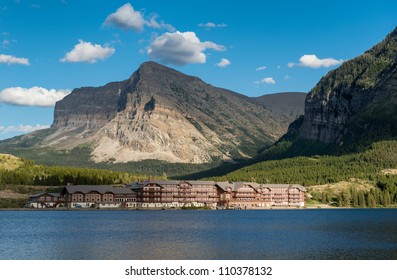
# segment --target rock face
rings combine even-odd
[[[289,123],[295,121],[299,116],[304,114],[304,109],[305,99],[307,94],[303,92],[282,92],[280,93],[268,94],[258,97],[253,98],[254,101],[263,106],[274,114],[277,115],[282,115],[286,117]]]
[[[393,121],[397,112],[397,72],[397,28],[380,43],[360,56],[344,63],[338,69],[331,71],[319,81],[317,85],[308,93],[305,103],[305,111],[298,133],[301,137],[322,142],[341,145],[345,140],[356,141],[361,137],[373,137],[368,134],[370,130],[376,130],[382,135],[392,136],[395,126]],[[290,128],[296,130],[296,123]],[[379,127],[383,127],[381,132]]]
[[[71,149],[82,144],[88,144],[93,146],[92,159],[98,162],[108,161],[119,162],[137,161],[147,159],[156,159],[171,162],[181,162],[198,163],[209,162],[216,158],[227,160],[254,156],[258,149],[275,142],[286,130],[290,120],[283,112],[272,112],[263,105],[243,95],[227,90],[214,87],[195,77],[185,75],[177,71],[153,62],[146,62],[127,80],[120,82],[114,82],[98,88],[88,87],[77,89],[56,104],[53,124],[38,145],[64,150]]]

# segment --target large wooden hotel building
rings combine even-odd
[[[66,186],[59,195],[43,193],[32,196],[29,206],[33,208],[43,208],[57,206],[62,206],[70,208],[162,208],[168,209],[186,207],[207,207],[215,209],[254,209],[278,207],[304,207],[306,190],[303,186],[295,184],[262,184],[243,182],[186,181],[163,181],[149,180],[151,181],[136,182],[129,186],[124,187],[102,186]],[[50,199],[56,200],[55,205]]]

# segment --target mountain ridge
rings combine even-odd
[[[126,162],[153,159],[171,162],[202,163],[218,160],[231,161],[255,156],[258,150],[276,141],[286,130],[292,117],[279,111],[275,113],[247,96],[225,89],[214,87],[195,77],[186,75],[180,72],[154,62],[144,62],[127,80],[109,83],[100,87],[84,87],[76,89],[62,100],[56,103],[54,111],[54,121],[51,128],[19,137],[4,142],[18,146],[47,148],[57,150],[71,150],[82,145],[92,145],[91,159],[96,162]]]
[[[299,136],[305,139],[323,142],[323,143],[339,145],[353,143],[363,138],[373,138],[368,132],[372,130],[379,130],[376,126],[394,123],[395,110],[391,108],[397,104],[397,27],[382,41],[361,55],[343,63],[339,68],[329,71],[308,94],[305,103],[305,114],[297,131]],[[391,124],[387,129],[379,131],[380,139],[389,136],[393,137],[397,135],[397,128]],[[291,128],[296,130],[296,124]],[[375,113],[377,107],[378,114]]]

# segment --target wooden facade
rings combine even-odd
[[[111,186],[68,186],[63,188],[61,194],[64,198],[66,207],[71,208],[117,208],[121,207],[136,208],[137,206],[137,194],[131,188],[127,187],[119,188]]]
[[[251,209],[281,207],[305,207],[305,188],[300,185],[292,184],[262,184],[243,182],[185,181],[163,181],[151,180],[149,181],[137,182],[128,187],[98,186],[65,186],[60,194],[54,194],[42,193],[31,197],[29,207],[41,208],[56,207],[61,205],[70,208],[164,208],[197,207],[204,207],[222,209]]]
[[[133,188],[137,189],[139,194],[139,201],[141,207],[155,208],[162,207],[170,208],[175,207],[187,207],[191,206],[198,207],[216,207],[219,199],[219,193],[216,185],[210,182],[204,181],[147,181],[133,184]]]
[[[251,208],[290,207],[305,207],[305,188],[300,185],[292,184],[263,184],[239,182],[232,183],[228,182],[198,181],[145,181],[143,182],[133,183],[132,187],[137,190],[138,196],[138,206],[144,208],[152,208],[187,207],[192,206],[199,207],[244,209]]]
[[[40,193],[30,196],[29,201],[27,204],[28,209],[29,208],[55,208],[64,206],[64,200],[63,195],[62,197],[60,193]]]

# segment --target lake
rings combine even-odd
[[[101,260],[155,259],[159,260],[200,259],[269,259],[273,260],[318,259],[332,260],[337,259],[397,259],[397,209],[318,209],[314,210],[265,210],[217,211],[193,210],[141,211],[91,211],[87,210],[77,211],[0,211],[0,260],[24,260],[28,259],[43,260],[74,260],[78,259]]]

